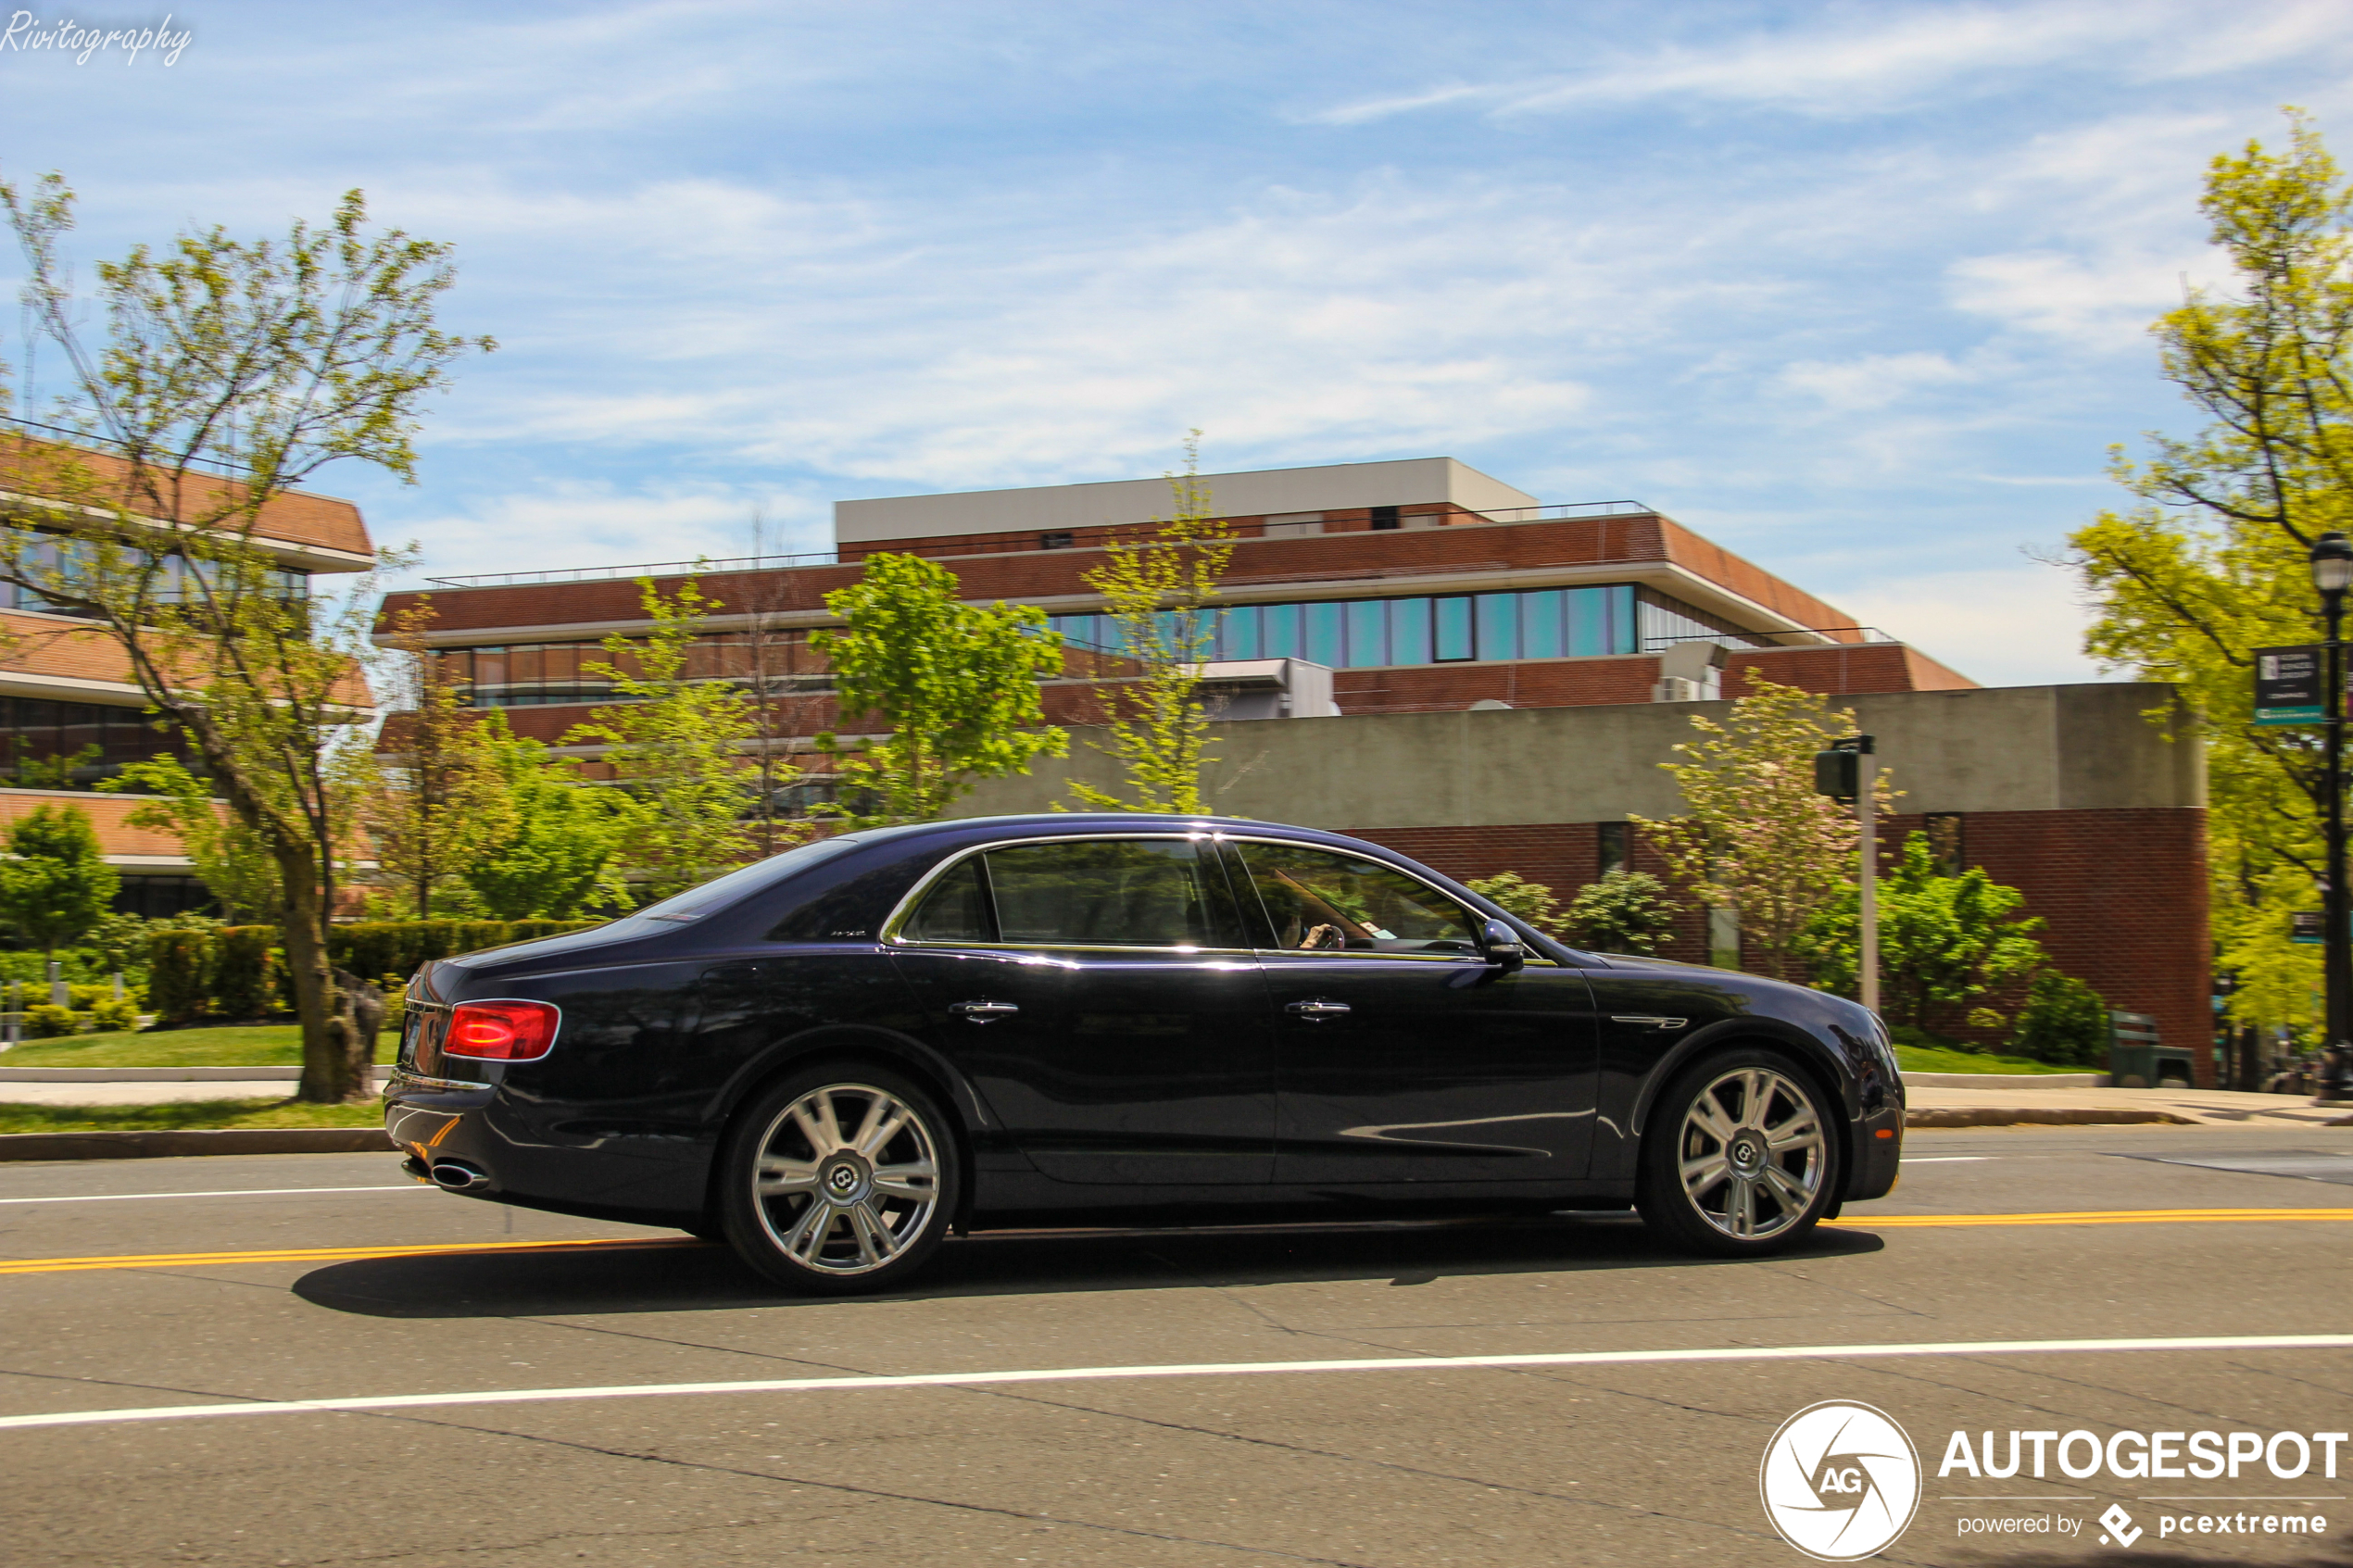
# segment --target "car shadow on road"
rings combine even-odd
[[[1407,1288],[1447,1277],[1672,1267],[1744,1267],[1745,1261],[1700,1259],[1676,1252],[1629,1217],[1423,1223],[983,1232],[950,1242],[912,1286],[874,1298],[890,1300],[1378,1279]],[[363,1260],[325,1266],[299,1278],[293,1289],[306,1301],[338,1311],[390,1318],[463,1318],[706,1311],[814,1303],[823,1299],[781,1292],[718,1246],[661,1245],[640,1248],[463,1253]],[[1883,1244],[1876,1235],[1844,1229],[1818,1232],[1781,1258],[1841,1256],[1878,1251]]]

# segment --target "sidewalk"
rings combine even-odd
[[[111,1106],[253,1098],[285,1099],[293,1097],[300,1071],[293,1067],[251,1067],[244,1068],[12,1069],[0,1073],[0,1104]],[[392,1069],[380,1065],[374,1070],[379,1086]]]
[[[1907,1123],[1912,1127],[2036,1124],[2095,1124],[2136,1122],[2280,1130],[2324,1128],[2353,1118],[2353,1106],[2314,1107],[2309,1097],[2181,1088],[2042,1087],[2023,1076],[1988,1075],[1983,1086],[1950,1087],[1950,1076],[1939,1085],[1906,1085]]]

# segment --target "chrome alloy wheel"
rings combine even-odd
[[[1678,1146],[1679,1174],[1692,1210],[1722,1235],[1743,1240],[1768,1239],[1795,1224],[1806,1215],[1820,1190],[1828,1166],[1827,1131],[1808,1092],[1795,1079],[1768,1068],[1743,1067],[1718,1075],[1694,1097],[1686,1111]]]
[[[926,1232],[940,1194],[938,1143],[914,1106],[873,1085],[845,1083],[814,1087],[790,1103],[762,1133],[753,1173],[754,1208],[777,1249],[791,1261],[818,1274],[846,1278],[883,1269]]]

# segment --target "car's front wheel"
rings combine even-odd
[[[719,1211],[729,1245],[753,1268],[788,1288],[810,1293],[847,1294],[893,1287],[919,1269],[941,1242],[955,1212],[959,1169],[952,1132],[944,1115],[922,1087],[894,1073],[860,1063],[833,1063],[794,1073],[757,1098],[734,1120],[720,1153]]]
[[[1841,1179],[1840,1145],[1821,1091],[1786,1059],[1763,1049],[1733,1048],[1712,1054],[1680,1073],[1655,1106],[1642,1141],[1639,1202],[1645,1222],[1686,1248],[1725,1255],[1756,1255],[1780,1249],[1810,1230],[1832,1203]]]

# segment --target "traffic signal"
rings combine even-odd
[[[1815,792],[1845,802],[1853,802],[1859,795],[1862,757],[1857,751],[1850,749],[1831,749],[1816,753],[1814,759]]]

